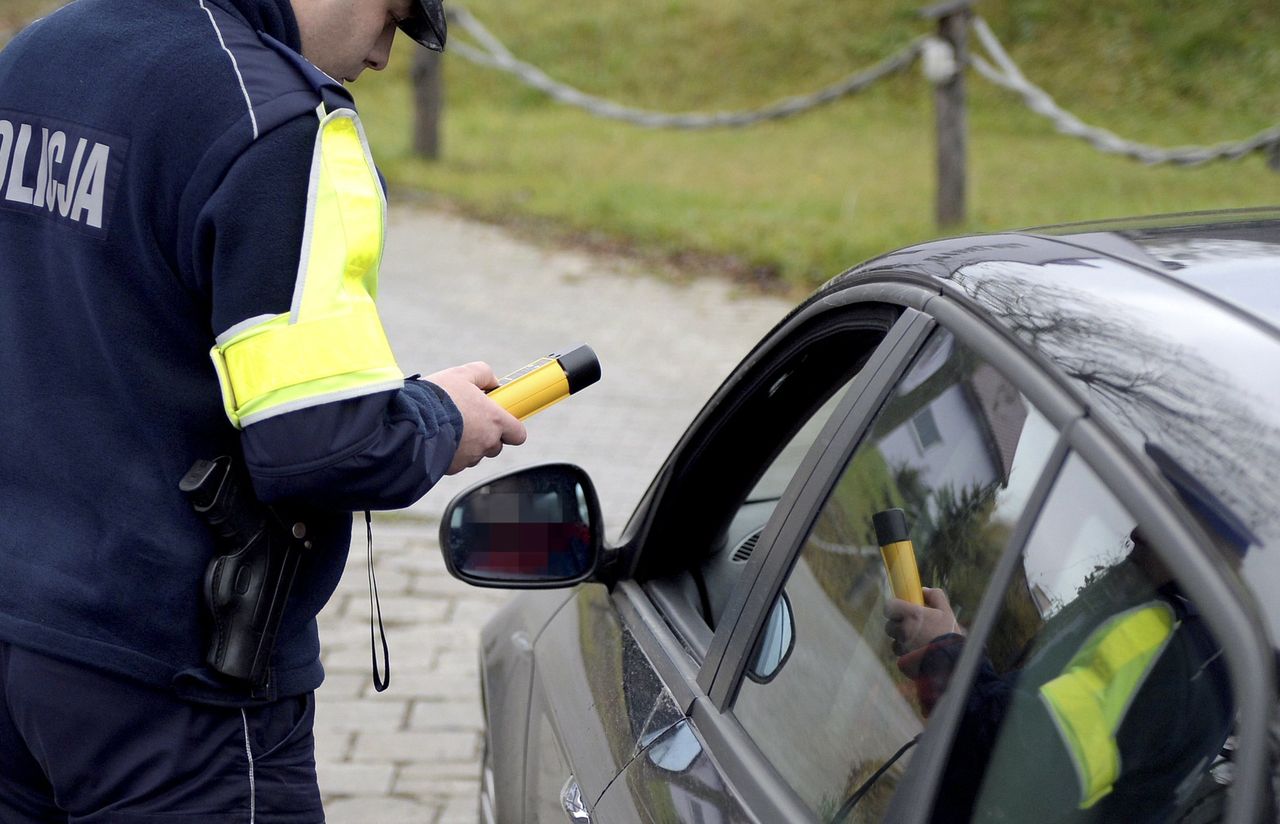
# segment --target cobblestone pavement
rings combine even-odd
[[[425,373],[468,360],[487,360],[500,375],[557,349],[583,341],[593,346],[603,365],[603,381],[527,422],[530,441],[441,484],[407,512],[374,515],[374,550],[382,612],[391,649],[392,683],[385,693],[374,692],[371,671],[370,613],[364,546],[358,525],[346,576],[320,618],[326,681],[318,693],[316,726],[318,770],[331,824],[475,822],[482,720],[477,695],[477,646],[480,626],[510,595],[468,587],[447,576],[437,546],[438,517],[448,499],[466,486],[508,469],[558,459],[580,464],[591,474],[600,494],[608,535],[618,535],[636,501],[690,420],[727,373],[790,306],[786,301],[739,294],[732,285],[708,279],[682,285],[638,270],[634,264],[569,251],[545,250],[517,240],[499,229],[393,203],[379,304],[401,368]]]

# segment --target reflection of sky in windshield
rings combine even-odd
[[[1057,431],[1038,411],[1028,405],[1028,411],[1013,462],[1015,469],[1008,477],[1006,486],[997,497],[993,520],[1011,524],[1015,523],[1020,516],[1037,481],[1044,461],[1050,448],[1057,438]],[[1030,464],[1035,471],[1015,471],[1019,468]],[[1035,458],[1027,458],[1027,452],[1035,452]]]
[[[1128,537],[1136,522],[1110,495],[1101,492],[1106,488],[1078,457],[1072,456],[1056,479],[1051,496],[1039,517],[1026,549],[1024,564],[1029,587],[1040,589],[1056,607],[1074,600],[1096,566],[1109,567],[1123,559],[1131,549]]]
[[[1103,257],[1038,265],[1014,262],[985,262],[962,267],[952,279],[964,292],[1002,318],[1014,333],[1053,361],[1085,394],[1092,413],[1117,430],[1139,452],[1148,441],[1158,444],[1250,525],[1266,548],[1255,548],[1246,558],[1244,579],[1270,613],[1272,637],[1280,637],[1280,607],[1270,595],[1280,588],[1280,526],[1276,521],[1275,489],[1280,488],[1280,433],[1274,419],[1280,407],[1280,346],[1273,337],[1203,299],[1190,299],[1187,290]]]

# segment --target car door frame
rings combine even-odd
[[[1010,575],[1041,506],[1070,450],[1078,451],[1127,508],[1151,531],[1152,539],[1165,550],[1170,568],[1183,580],[1214,632],[1229,640],[1225,652],[1243,728],[1250,734],[1241,736],[1235,797],[1229,809],[1231,821],[1246,821],[1256,810],[1266,772],[1265,733],[1271,686],[1269,648],[1241,603],[1242,591],[1197,547],[1205,538],[1172,498],[1170,489],[1148,468],[1135,461],[1116,434],[1089,416],[1086,400],[1050,367],[960,296],[942,293],[937,280],[902,269],[847,286],[808,306],[811,312],[831,311],[866,301],[897,303],[906,309],[852,385],[805,458],[766,527],[708,647],[699,652],[675,632],[642,584],[624,579],[615,588],[614,602],[681,708],[694,723],[724,773],[726,782],[760,820],[812,820],[813,815],[767,760],[730,711],[754,641],[803,544],[803,540],[844,464],[862,441],[868,426],[920,347],[940,325],[1008,378],[1058,430],[1058,441],[998,565],[997,574]],[[923,738],[890,811],[894,821],[926,821],[958,718],[958,697],[940,704],[929,727],[939,731]],[[991,587],[975,619],[974,632],[988,630],[997,613]],[[664,488],[661,474],[644,499],[650,506]],[[626,532],[643,523],[644,504]],[[960,665],[975,666],[978,645],[973,645],[971,660]]]

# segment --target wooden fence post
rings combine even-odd
[[[938,21],[938,37],[949,45],[955,61],[955,72],[949,79],[934,86],[937,165],[936,222],[940,230],[963,224],[966,218],[966,178],[967,128],[965,70],[968,62],[967,45],[967,31],[971,14],[971,0],[949,0],[921,10],[921,16]]]
[[[415,153],[428,159],[435,160],[439,158],[441,150],[440,128],[444,99],[442,54],[423,48],[415,48],[411,70],[415,110],[412,146]]]

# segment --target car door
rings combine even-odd
[[[900,281],[828,288],[784,321],[718,391],[677,448],[624,533],[614,584],[580,587],[537,640],[527,755],[528,821],[564,821],[566,790],[577,797],[585,821],[927,821],[948,789],[944,778],[961,716],[959,697],[967,695],[982,651],[1008,669],[1035,641],[1056,596],[1008,582],[1072,449],[1087,455],[1122,516],[1110,518],[1112,540],[1126,517],[1150,531],[1159,554],[1200,574],[1176,576],[1209,620],[1215,641],[1250,633],[1223,603],[1221,583],[1164,506],[1105,447],[1081,405],[999,333],[929,289]],[[955,617],[954,635],[982,642],[958,644],[955,683],[930,684],[892,649],[882,612],[889,595],[872,517],[888,507],[905,510],[923,581],[946,592]],[[1250,678],[1232,660],[1228,680],[1233,696]],[[1189,778],[1175,789],[1192,793],[1197,783]]]

